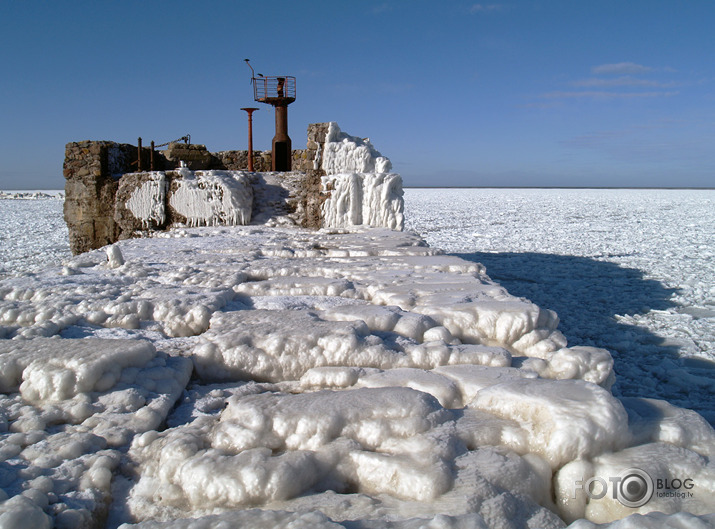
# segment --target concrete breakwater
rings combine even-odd
[[[209,152],[204,145],[173,143],[164,151],[141,150],[142,165],[146,166],[151,158],[152,171],[137,171],[140,150],[135,146],[108,141],[90,141],[72,142],[66,145],[64,172],[66,181],[64,215],[68,227],[71,251],[77,254],[134,236],[143,231],[163,230],[173,226],[239,225],[252,224],[284,225],[291,224],[306,228],[335,228],[363,225],[403,229],[402,181],[400,176],[391,172],[391,162],[374,148],[369,140],[351,136],[342,132],[336,123],[309,124],[306,149],[293,151],[293,171],[284,173],[266,172],[270,165],[270,152],[254,153],[255,172],[247,172],[248,152],[244,151]]]

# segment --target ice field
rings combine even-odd
[[[63,218],[63,199],[0,199],[0,258],[0,279],[16,273],[40,270],[49,266],[56,266],[70,256],[67,227]]]
[[[692,407],[713,418],[713,192],[513,190],[410,190],[405,190],[405,226],[427,238],[382,229],[309,231],[258,226],[179,229],[76,256],[55,267],[8,277],[0,282],[0,528],[84,527],[423,528],[475,528],[714,527],[715,519],[715,432],[703,417],[682,407]],[[652,476],[652,497],[643,505],[627,507],[628,490],[617,489],[624,472],[636,468]],[[583,485],[600,479],[610,490],[586,494]]]
[[[489,276],[507,288],[510,293],[530,299],[538,305],[556,311],[561,319],[559,328],[571,343],[607,348],[614,356],[617,379],[613,393],[626,396],[647,395],[667,400],[679,406],[695,409],[715,423],[715,190],[452,189],[409,189],[405,190],[406,228],[422,234],[429,244],[485,265]]]

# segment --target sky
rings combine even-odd
[[[405,186],[715,187],[715,0],[522,0],[483,2],[452,0],[358,1],[146,1],[0,0],[0,189],[61,189],[65,143],[90,139],[136,144],[137,137],[160,144],[190,134],[192,143],[204,144],[212,151],[247,148],[247,118],[241,107],[262,107],[254,115],[254,149],[269,149],[274,132],[273,108],[254,102],[246,59],[263,75],[294,75],[297,80],[297,100],[289,106],[288,119],[293,148],[304,148],[308,123],[334,121],[348,134],[368,138],[402,176]]]

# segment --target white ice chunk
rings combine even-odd
[[[629,426],[633,439],[633,445],[651,442],[663,442],[688,449],[711,459],[715,456],[715,430],[702,416],[691,410],[676,407],[666,401],[644,398],[620,398],[629,416]]]
[[[422,301],[411,310],[427,315],[446,328],[456,337],[468,343],[482,343],[488,345],[508,346],[525,355],[539,357],[565,346],[567,342],[556,328],[558,324],[558,316],[552,311],[543,309],[527,301],[503,295],[503,299],[480,299],[476,301],[462,301],[458,303],[450,302],[449,298],[436,299],[427,304]]]
[[[190,425],[139,436],[132,445],[130,456],[141,470],[139,482],[132,492],[131,507],[138,516],[152,504],[192,510],[219,508],[225,509],[293,498],[326,479],[356,486],[367,491],[383,492],[411,499],[430,499],[447,490],[451,482],[451,473],[444,460],[454,454],[449,443],[442,443],[434,432],[451,417],[431,396],[405,388],[363,389],[336,392],[326,391],[296,395],[269,393],[231,397],[218,422],[212,417],[199,418]],[[421,482],[418,488],[409,486],[416,478]],[[389,484],[398,481],[403,484],[397,490]]]
[[[683,511],[699,515],[712,513],[715,506],[715,464],[694,452],[664,443],[652,443],[631,448],[618,452],[600,455],[589,462],[575,461],[564,466],[555,476],[555,490],[557,502],[564,516],[568,521],[583,517],[598,523],[611,522],[635,513],[641,514],[658,511],[670,514]],[[592,493],[590,498],[586,495],[585,486],[589,480],[594,481],[590,488]],[[638,500],[644,499],[649,492],[653,495],[642,506]],[[624,488],[630,482],[638,486],[632,491]],[[628,506],[622,500],[634,502],[636,506]],[[627,478],[632,475],[637,476],[635,480]]]
[[[387,307],[375,305],[346,305],[339,307],[335,307],[320,313],[321,318],[331,321],[363,321],[371,331],[392,332],[411,339],[417,342],[422,342],[426,331],[438,326],[436,322],[427,316],[403,311],[397,307]],[[443,337],[451,338],[447,330],[447,334],[439,334]]]
[[[522,364],[522,368],[534,370],[543,378],[564,379],[580,379],[597,384],[609,389],[615,380],[615,375],[613,371],[613,360],[608,350],[592,347],[577,346],[569,348],[563,348],[553,352],[545,352],[541,358],[529,358]]]
[[[501,417],[512,419],[522,424],[529,432],[529,450],[538,454],[550,463],[553,468],[557,468],[572,460],[594,456],[626,446],[628,441],[627,414],[620,402],[600,386],[579,380],[568,380],[556,381],[537,379],[519,379],[487,387],[479,391],[472,403],[474,407]]]
[[[17,495],[5,501],[0,501],[0,528],[5,529],[49,529],[53,526],[51,518],[36,504],[29,498],[23,495]]]
[[[456,384],[450,379],[435,372],[411,368],[398,368],[361,377],[358,382],[358,387],[407,387],[430,394],[436,398],[444,408],[456,408],[461,407],[461,396]]]
[[[125,263],[123,255],[118,245],[114,244],[108,246],[106,250],[107,255],[108,265],[111,268],[117,268],[121,266]]]
[[[310,369],[301,377],[300,382],[302,388],[336,388],[353,386],[358,380],[360,376],[379,372],[379,370],[367,368],[345,367],[319,367]]]
[[[132,340],[117,340],[83,339],[71,340],[38,338],[33,340],[13,341],[0,341],[0,391],[7,392],[19,390],[24,398],[31,402],[64,400],[69,399],[78,394],[93,391],[106,391],[118,382],[125,368],[142,366],[154,358],[156,354],[155,348],[148,342]]]
[[[525,378],[533,379],[537,378],[536,373],[526,370],[508,367],[488,367],[480,365],[450,365],[435,368],[434,372],[449,378],[455,382],[461,394],[461,399],[463,403],[467,405],[477,396],[478,392],[487,387],[509,381],[518,381]]]

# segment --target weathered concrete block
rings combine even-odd
[[[180,162],[184,161],[189,169],[194,170],[208,169],[215,165],[214,158],[210,152],[206,149],[205,145],[195,144],[170,143],[164,154],[166,158],[169,162],[173,162],[178,166]]]

